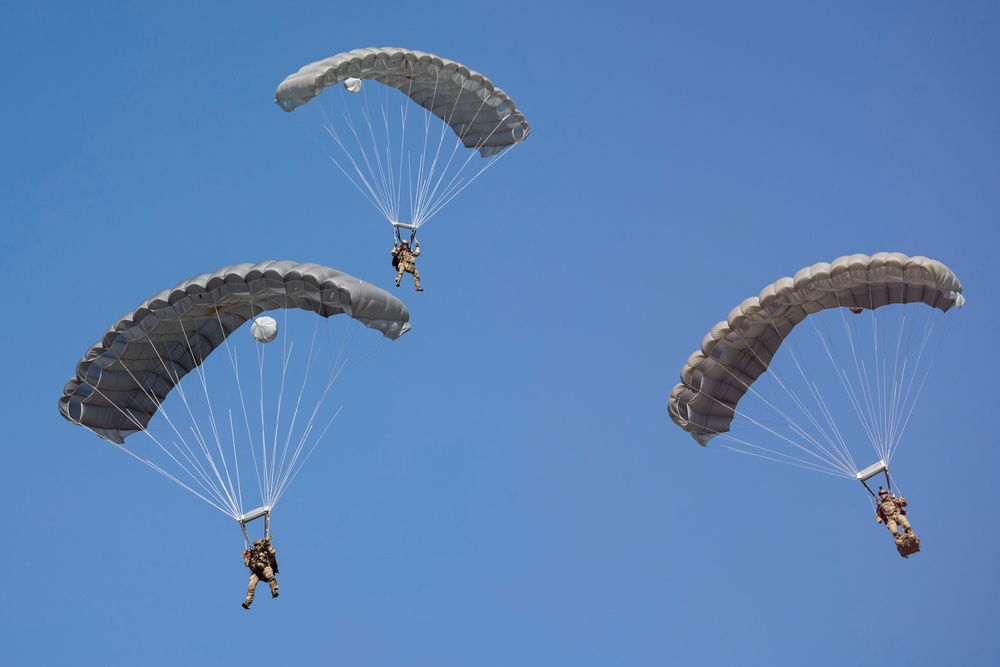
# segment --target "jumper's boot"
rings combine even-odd
[[[278,588],[279,588],[278,584],[276,579],[272,579],[269,583],[272,598],[275,598],[279,596]]]
[[[248,610],[250,609],[252,600],[248,599],[243,602],[242,605],[243,608]]]
[[[419,273],[414,270],[414,278],[415,290],[418,291],[423,291],[423,288],[421,287]]]

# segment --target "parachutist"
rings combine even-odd
[[[415,265],[415,259],[420,253],[419,241],[414,240],[414,247],[411,251],[408,241],[405,239],[394,244],[392,251],[392,264],[398,271],[395,282],[396,286],[399,287],[404,272],[411,273],[414,277],[414,283],[416,291],[424,291],[421,286],[419,273]]]
[[[919,540],[914,533],[906,516],[907,500],[902,496],[897,498],[892,496],[888,490],[880,487],[879,492],[879,503],[876,509],[876,518],[878,523],[884,523],[893,536],[898,551],[904,558],[913,553],[919,551]],[[903,527],[903,532],[898,532],[898,527]]]
[[[257,539],[243,553],[244,565],[248,567],[251,572],[245,601],[241,604],[244,608],[249,610],[254,598],[256,586],[261,579],[267,582],[271,591],[272,598],[278,597],[278,584],[274,575],[278,573],[278,566],[276,560],[276,551],[271,544],[272,536],[268,536],[265,540]]]

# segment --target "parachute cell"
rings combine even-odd
[[[260,313],[281,308],[296,308],[314,312],[325,318],[344,313],[393,340],[409,330],[407,307],[386,292],[334,269],[315,264],[302,264],[290,261],[268,261],[255,264],[244,263],[194,277],[151,297],[113,324],[98,343],[93,345],[77,366],[76,376],[67,383],[58,404],[61,414],[70,421],[90,428],[96,435],[120,445],[128,435],[144,429],[164,398],[185,375],[198,366],[235,330]]]
[[[283,110],[290,112],[317,96],[327,88],[344,82],[352,93],[358,90],[356,79],[373,80],[396,89],[449,125],[467,148],[476,148],[484,158],[527,138],[530,127],[511,99],[483,75],[455,61],[425,52],[395,47],[354,49],[305,66],[285,79],[276,90],[275,101]]]

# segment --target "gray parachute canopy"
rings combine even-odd
[[[404,304],[387,292],[337,270],[319,265],[285,260],[238,264],[194,277],[149,298],[113,324],[99,342],[95,343],[78,363],[75,377],[66,383],[58,408],[67,420],[88,427],[100,437],[121,445],[126,437],[145,428],[165,397],[186,374],[198,366],[234,331],[262,312],[285,308],[296,308],[317,313],[324,318],[344,314],[394,340],[410,329],[409,314]]]
[[[779,347],[795,326],[809,315],[830,308],[874,309],[891,304],[922,303],[945,312],[954,306],[961,307],[964,303],[961,284],[955,274],[940,262],[924,257],[911,257],[898,253],[878,253],[871,256],[860,254],[841,257],[830,263],[819,263],[801,270],[792,278],[784,278],[764,288],[758,296],[749,298],[729,313],[728,319],[715,325],[702,341],[701,349],[693,353],[681,370],[681,382],[671,392],[668,407],[671,419],[704,446],[715,435],[728,431],[738,403],[752,385],[766,370]]]
[[[484,76],[455,61],[420,51],[393,47],[370,47],[345,52],[305,66],[285,79],[276,90],[275,101],[283,110],[290,112],[317,96],[326,88],[355,79],[373,80],[399,90],[449,125],[467,148],[476,148],[485,158],[527,138],[531,129],[511,98]]]

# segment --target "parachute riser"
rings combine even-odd
[[[878,495],[868,486],[867,481],[880,473],[884,474],[886,482],[886,488],[892,496],[891,480],[886,462],[883,460],[857,473],[858,478],[872,497],[878,500]]]
[[[262,517],[264,518],[264,540],[269,536],[270,506],[264,506],[246,513],[239,518],[239,523],[247,544],[250,545],[253,541],[251,540],[247,531],[246,524]]]
[[[396,222],[392,222],[394,237],[394,246],[400,245],[402,241],[400,230],[400,228],[403,228],[411,230],[409,242],[412,245],[415,241],[417,226],[410,224]]]

